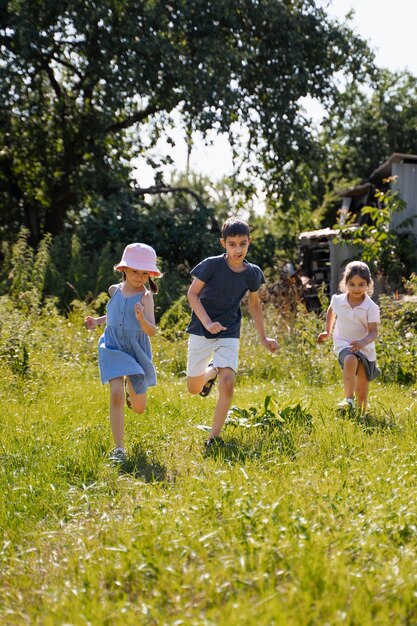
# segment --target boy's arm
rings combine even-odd
[[[328,339],[332,332],[332,331],[336,317],[336,316],[332,308],[329,306],[327,310],[326,317],[326,328],[324,332],[320,333],[317,339],[318,343],[321,343]]]
[[[278,349],[278,344],[275,339],[267,338],[264,326],[264,320],[261,302],[259,296],[259,290],[255,292],[249,292],[248,301],[248,307],[258,333],[260,340],[266,349],[273,353]]]
[[[213,322],[208,315],[201,302],[199,295],[204,287],[205,283],[198,278],[194,278],[192,283],[188,291],[187,296],[189,302],[192,309],[206,330],[213,334],[216,334],[227,328],[217,322]]]
[[[378,326],[376,322],[368,323],[368,334],[360,340],[355,340],[350,343],[350,349],[355,352],[360,350],[375,340],[378,334]]]

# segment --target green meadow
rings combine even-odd
[[[252,323],[245,318],[241,346],[241,365],[231,414],[224,431],[225,447],[205,451],[203,425],[210,425],[216,398],[216,388],[207,399],[188,396],[185,387],[186,337],[178,332],[177,337],[160,335],[152,341],[159,385],[149,391],[147,413],[138,417],[126,408],[127,463],[120,469],[107,462],[112,443],[108,419],[108,388],[99,382],[96,360],[97,333],[83,329],[84,307],[79,304],[64,318],[49,304],[35,314],[22,315],[6,297],[0,303],[1,332],[0,545],[0,623],[6,625],[253,625],[413,625],[417,623],[417,504],[416,500],[417,448],[416,342],[415,320],[405,329],[406,321],[386,304],[378,347],[384,375],[370,387],[370,411],[364,416],[337,414],[335,406],[342,396],[341,374],[329,345],[317,347],[315,339],[324,322],[314,315],[301,314],[286,322],[273,310],[267,310],[269,334],[280,340],[281,352],[273,357],[257,344]]]

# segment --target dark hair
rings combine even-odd
[[[374,282],[371,276],[369,268],[366,264],[360,261],[354,261],[347,264],[344,271],[342,278],[339,284],[339,290],[343,292],[347,292],[347,282],[355,276],[359,276],[361,278],[366,281],[367,285],[367,290],[366,290],[369,295],[373,295],[374,286]]]
[[[221,230],[222,238],[226,239],[227,237],[240,236],[238,235],[250,237],[250,229],[248,224],[244,221],[235,217],[231,217],[224,223]]]
[[[151,292],[156,295],[158,293],[159,289],[157,285],[153,279],[149,275],[148,280]],[[124,271],[122,271],[123,281],[127,280],[126,279],[126,272]]]
[[[149,281],[150,291],[154,294],[156,295],[157,294],[159,290],[157,285],[153,279],[149,276],[148,281]]]

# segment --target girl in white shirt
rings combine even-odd
[[[364,413],[367,408],[369,382],[378,376],[380,372],[376,364],[375,340],[377,336],[380,317],[379,307],[371,300],[374,284],[368,266],[360,261],[355,261],[346,265],[339,287],[341,294],[333,295],[326,316],[326,330],[318,335],[318,343],[322,343],[329,338],[333,330],[334,351],[343,370],[344,400],[337,405],[341,409],[353,409],[355,405],[355,397],[359,409]]]

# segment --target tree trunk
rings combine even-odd
[[[47,210],[45,215],[44,232],[48,232],[55,236],[61,234],[64,228],[66,216],[74,194],[71,190],[70,185],[66,179],[64,179],[58,184],[52,192],[51,203]]]

